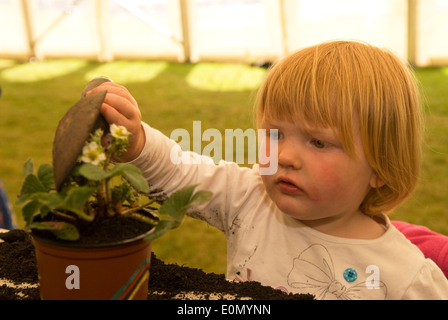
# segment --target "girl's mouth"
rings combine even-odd
[[[277,186],[282,193],[293,195],[297,195],[304,194],[304,192],[301,188],[296,185],[289,179],[282,177],[281,177],[276,181]]]

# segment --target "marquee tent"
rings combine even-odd
[[[120,59],[157,59],[194,62],[223,60],[249,62],[276,59],[289,52],[320,42],[333,39],[357,39],[390,49],[401,58],[419,66],[448,64],[448,0],[0,0],[0,58],[39,59],[62,57],[79,57],[105,61]]]

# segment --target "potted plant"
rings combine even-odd
[[[22,212],[27,228],[31,229],[38,267],[41,297],[45,299],[147,299],[151,246],[151,241],[161,236],[166,232],[180,225],[189,206],[205,203],[212,197],[209,191],[195,191],[196,186],[188,186],[174,193],[168,199],[162,194],[151,193],[148,183],[143,177],[139,169],[127,163],[113,163],[112,159],[126,149],[130,133],[123,127],[111,125],[109,129],[99,111],[106,92],[100,92],[83,98],[71,108],[59,123],[53,146],[53,165],[43,164],[35,172],[32,160],[26,162],[24,168],[25,179],[17,203],[23,205]],[[99,235],[118,235],[116,239],[98,239]],[[99,85],[97,80],[87,86]]]

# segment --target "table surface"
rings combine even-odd
[[[148,299],[153,300],[161,299],[164,300],[179,299],[186,300],[241,300],[245,299],[268,300],[310,300],[312,297],[308,295],[297,295],[287,294],[279,290],[264,286],[257,282],[234,282],[226,280],[224,275],[210,273],[206,273],[202,270],[174,264],[168,264],[160,260],[153,254],[151,264]],[[19,283],[7,278],[1,274],[1,263],[0,265],[0,300],[5,298],[5,291],[8,299],[38,299],[40,294],[38,281],[32,282],[25,282]],[[22,245],[32,246],[31,241],[21,241]],[[4,261],[5,257],[0,256],[0,262],[9,264],[14,262]],[[37,269],[34,261],[33,266],[36,279]],[[0,233],[7,232],[10,230],[0,229]],[[21,257],[15,257],[13,258],[22,261]],[[0,239],[0,247],[4,241]]]

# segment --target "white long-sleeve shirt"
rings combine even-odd
[[[252,168],[242,167],[236,164],[222,161],[217,165],[195,153],[186,152],[182,155],[191,159],[190,163],[201,162],[200,164],[174,164],[171,160],[171,152],[177,143],[143,123],[146,135],[146,145],[139,157],[130,163],[139,167],[150,184],[155,189],[162,189],[167,195],[187,185],[199,184],[198,189],[213,191],[213,200],[188,213],[193,217],[204,220],[225,233],[227,240],[227,280],[256,281],[288,292],[313,294],[318,299],[448,299],[448,280],[433,261],[425,258],[419,249],[408,241],[390,222],[387,216],[381,215],[386,231],[381,237],[371,240],[350,239],[331,236],[317,231],[280,211],[269,197],[262,182],[257,165]]]

